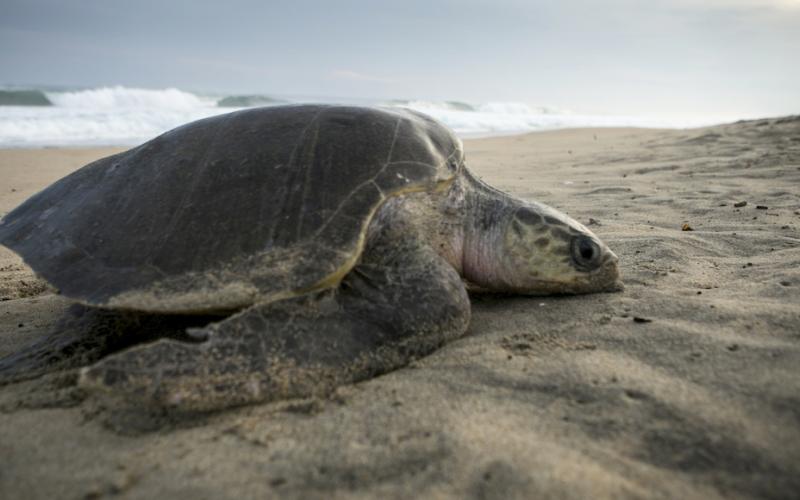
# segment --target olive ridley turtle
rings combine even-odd
[[[160,406],[191,410],[207,410],[255,402],[317,394],[403,366],[465,332],[471,315],[467,287],[523,294],[576,294],[620,289],[617,257],[591,231],[571,218],[543,204],[518,199],[482,183],[465,165],[461,141],[446,127],[427,116],[410,110],[322,105],[291,105],[245,110],[200,120],[177,128],[128,151],[95,161],[34,195],[0,221],[0,243],[17,252],[35,272],[69,298],[92,308],[163,314],[217,314],[225,316],[188,332],[193,342],[164,338],[112,353],[80,370],[81,386]]]

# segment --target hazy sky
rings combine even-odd
[[[390,2],[360,0],[228,1],[110,0],[0,0],[0,83],[161,87],[174,86],[190,90],[384,98],[446,99],[474,102],[512,100],[588,112],[651,114],[777,115],[800,112],[800,0],[460,0],[397,0]]]

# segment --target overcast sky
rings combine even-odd
[[[510,100],[587,112],[650,114],[782,115],[800,111],[800,0],[397,0],[389,2],[362,0],[225,1],[113,0],[0,0],[0,84],[119,85],[162,88],[172,86],[190,90],[382,98],[444,99],[477,102]]]

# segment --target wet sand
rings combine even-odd
[[[410,498],[796,498],[800,489],[800,117],[747,122],[695,130],[581,129],[465,141],[468,164],[489,183],[522,197],[548,203],[588,225],[619,255],[626,289],[623,293],[554,298],[473,296],[473,319],[467,335],[408,367],[337,391],[330,398],[298,400],[246,407],[189,419],[110,411],[72,387],[73,378],[54,376],[0,387],[0,498]],[[8,250],[0,247],[0,357],[44,336],[70,304],[42,283]],[[89,161],[119,150],[0,150],[0,216],[41,188]]]

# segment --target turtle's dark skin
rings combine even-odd
[[[19,254],[37,273],[68,297],[95,310],[123,310],[111,327],[135,337],[140,316],[218,314],[211,322],[188,330],[187,339],[171,338],[139,344],[105,357],[81,370],[80,385],[148,404],[191,410],[207,410],[268,400],[325,393],[334,387],[395,369],[463,334],[469,323],[470,305],[465,282],[483,289],[528,294],[585,293],[620,289],[617,257],[584,226],[547,206],[514,198],[482,183],[465,166],[461,142],[446,128],[425,115],[406,110],[312,105],[295,105],[247,110],[205,119],[178,128],[126,152],[93,162],[35,195],[0,221],[0,242]],[[66,330],[80,338],[80,321]],[[16,356],[21,367],[33,357]],[[148,336],[159,323],[148,320]],[[38,347],[39,356],[52,342]]]

